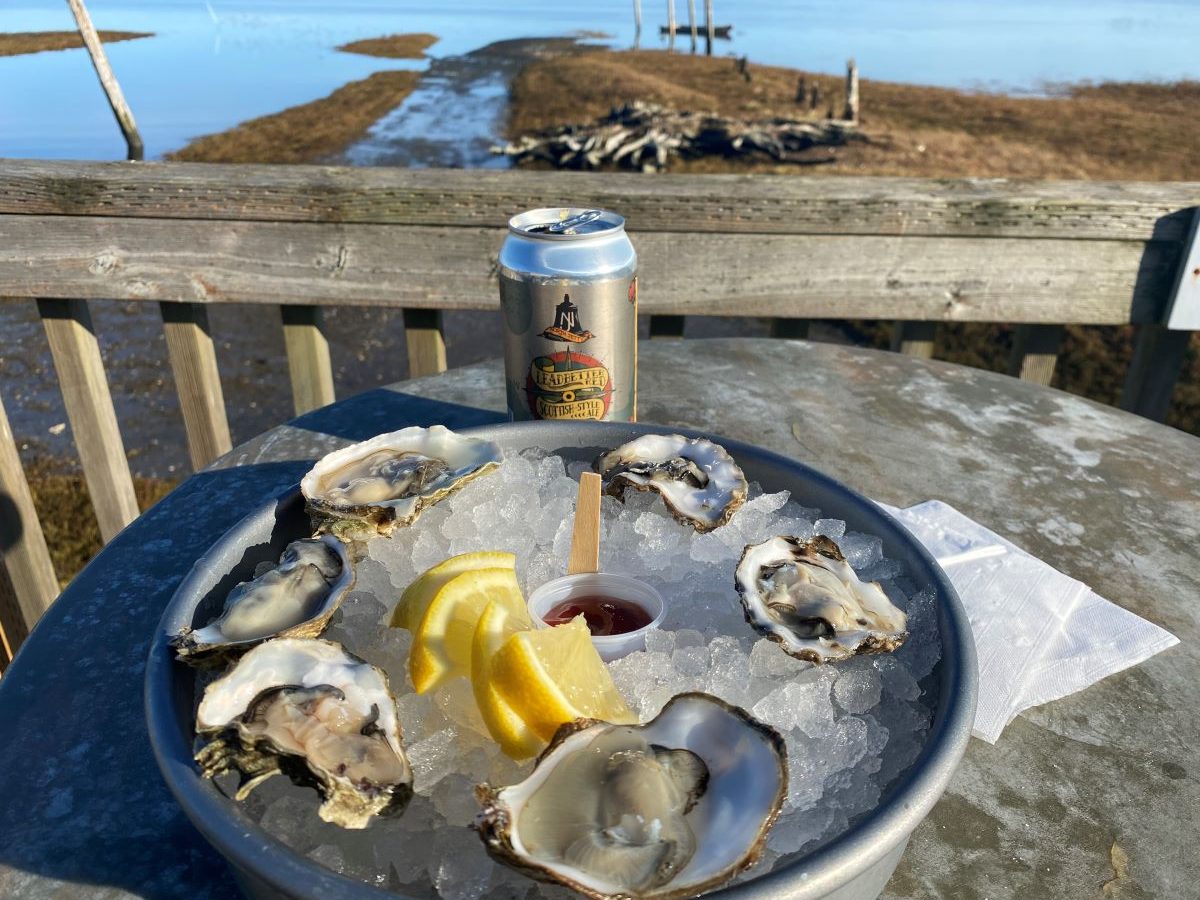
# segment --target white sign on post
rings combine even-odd
[[[1166,326],[1172,330],[1200,330],[1200,208],[1193,213],[1193,221],[1189,236],[1185,246],[1185,254],[1166,319]]]

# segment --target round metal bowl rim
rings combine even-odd
[[[561,426],[540,422],[532,427],[562,429],[563,441],[558,446],[597,446],[606,442],[578,440],[579,435],[598,435],[620,429],[713,438],[737,457],[739,453],[784,468],[799,469],[808,480],[841,495],[847,504],[868,516],[880,519],[887,537],[905,542],[925,565],[939,595],[939,623],[942,645],[941,688],[929,735],[917,759],[864,818],[820,849],[751,881],[739,883],[712,893],[745,898],[817,898],[851,881],[909,836],[942,794],[966,748],[975,711],[977,688],[975,648],[967,616],[952,586],[931,555],[897,521],[862,495],[807,465],[765,449],[691,429],[620,423],[573,423]],[[380,896],[373,886],[335,873],[299,855],[247,819],[240,823],[231,818],[228,801],[214,790],[203,790],[188,747],[172,729],[176,727],[169,688],[173,655],[166,642],[181,620],[176,598],[188,593],[192,583],[205,575],[204,564],[212,548],[194,564],[166,607],[149,651],[144,684],[145,715],[152,749],[165,782],[193,824],[216,849],[238,869],[264,879],[297,896]],[[212,546],[220,546],[256,524],[265,509],[300,499],[297,488],[250,512]],[[512,430],[530,430],[531,423],[504,423],[459,429],[463,432],[503,436]]]

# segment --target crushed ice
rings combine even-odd
[[[927,592],[906,594],[900,564],[884,558],[878,537],[845,532],[846,525],[789,500],[787,492],[765,493],[752,484],[751,498],[726,526],[702,536],[675,522],[653,494],[629,492],[625,503],[603,498],[601,568],[635,574],[659,588],[670,608],[662,629],[648,635],[646,649],[608,664],[615,684],[643,721],[653,718],[670,697],[683,691],[704,690],[745,708],[783,733],[789,754],[789,794],[761,861],[741,877],[753,878],[800,850],[808,851],[837,834],[878,803],[882,791],[916,759],[930,726],[934,698],[922,697],[921,684],[941,655],[933,597]],[[454,900],[575,896],[560,887],[541,885],[492,862],[469,826],[476,809],[472,788],[477,783],[510,784],[527,776],[533,764],[511,762],[488,737],[466,679],[457,679],[431,696],[415,695],[406,672],[410,632],[385,626],[401,591],[421,572],[451,555],[483,549],[512,550],[525,592],[565,573],[578,475],[588,465],[532,450],[507,459],[497,473],[471,483],[456,495],[424,513],[416,526],[370,543],[354,589],[323,637],[337,641],[389,673],[414,771],[416,796],[402,817],[374,822],[367,831],[346,831],[318,820],[316,793],[274,779],[245,805],[248,812],[293,849],[334,870],[377,886]],[[805,538],[820,533],[835,539],[863,580],[880,580],[888,594],[909,615],[910,639],[899,652],[817,667],[794,659],[747,627],[733,585],[733,570],[745,545],[785,533]]]

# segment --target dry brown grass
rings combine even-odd
[[[336,47],[340,51],[385,58],[404,59],[420,59],[425,57],[424,51],[440,39],[434,35],[426,33],[413,33],[411,34],[400,34],[355,41]]]
[[[384,71],[345,85],[324,98],[245,122],[227,131],[194,139],[181,149],[166,155],[169,160],[232,163],[272,163],[295,164],[317,162],[343,150],[366,132],[372,124],[403,101],[416,86],[421,73],[410,71]]]
[[[1020,98],[866,80],[861,83],[862,126],[875,142],[812,151],[817,158],[834,157],[836,164],[819,166],[780,165],[769,161],[712,157],[673,164],[673,171],[700,173],[737,172],[820,175],[882,175],[924,177],[1008,177],[1050,179],[1200,180],[1200,82],[1071,85],[1046,98]],[[749,83],[737,71],[732,60],[651,51],[617,52],[599,50],[532,64],[514,82],[509,124],[510,136],[603,116],[613,106],[635,99],[730,116],[808,116],[807,106],[795,103],[797,83],[817,84],[823,100],[815,116],[842,109],[843,77],[751,64]],[[1117,400],[1132,352],[1132,328],[1068,326],[1053,385],[1110,404]],[[1011,326],[983,324],[945,324],[939,331],[937,357],[954,362],[1004,372],[1012,344]],[[1200,336],[1194,336],[1167,423],[1200,435]],[[889,346],[890,324],[854,322],[845,327],[870,346]]]
[[[39,461],[26,470],[38,517],[42,527],[60,585],[64,587],[103,546],[96,517],[83,477],[77,474],[63,474],[63,467],[50,461]],[[134,477],[134,488],[140,510],[144,511],[176,487],[177,481]]]
[[[899,175],[921,177],[1001,177],[1167,180],[1200,179],[1200,83],[1087,85],[1070,87],[1050,98],[1024,98],[865,80],[861,84],[861,125],[875,142],[813,151],[816,157],[834,156],[837,165],[806,168],[756,160],[701,159],[682,163],[673,170],[694,172],[745,171],[816,174]],[[617,52],[598,50],[529,65],[513,84],[509,128],[511,136],[604,115],[613,106],[636,98],[673,107],[743,117],[808,116],[808,106],[795,103],[797,81],[818,85],[822,99],[817,115],[843,107],[843,77],[751,64],[749,83],[738,73],[732,60],[652,51]]]
[[[0,57],[21,55],[41,52],[80,48],[84,46],[81,35],[76,31],[0,33]],[[152,37],[153,33],[114,31],[101,30],[98,34],[102,42],[109,43]]]

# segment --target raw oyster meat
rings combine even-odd
[[[476,792],[483,809],[475,825],[492,857],[539,880],[559,882],[589,897],[675,898],[695,895],[724,883],[757,859],[787,791],[786,749],[781,735],[737,708],[707,694],[693,693],[674,696],[655,719],[643,726],[617,725],[584,719],[562,726],[526,781],[498,789],[482,784]]]
[[[395,528],[411,524],[423,510],[458,490],[470,480],[494,469],[503,459],[497,444],[457,434],[438,424],[427,428],[416,426],[392,432],[334,451],[317,462],[300,483],[317,532],[330,532],[349,539],[391,533]]]
[[[353,585],[355,578],[354,568],[345,545],[334,536],[295,541],[286,547],[278,563],[252,580],[239,584],[229,593],[219,617],[199,629],[184,628],[171,642],[183,660],[244,650],[270,637],[314,637],[321,633]]]
[[[878,583],[860,581],[834,541],[822,535],[807,541],[794,537],[781,536],[745,548],[735,573],[735,582],[748,623],[791,655],[818,664],[847,658],[851,655],[894,651],[907,639],[907,615],[892,603]]]
[[[688,438],[681,435],[647,434],[600,455],[593,466],[606,482],[608,493],[620,498],[627,487],[659,493],[674,517],[682,523],[692,525],[697,532],[707,532],[726,523],[746,499],[748,486],[743,472],[722,446],[702,438]]]
[[[318,810],[321,819],[352,830],[365,827],[373,816],[401,812],[412,795],[412,770],[404,750],[396,703],[383,672],[344,650],[339,644],[317,639],[282,638],[264,642],[243,656],[232,670],[206,688],[197,713],[196,732],[203,745],[195,755],[206,778],[236,770],[243,778],[235,797],[240,800],[267,777],[284,772],[299,784],[315,783],[324,800]]]

